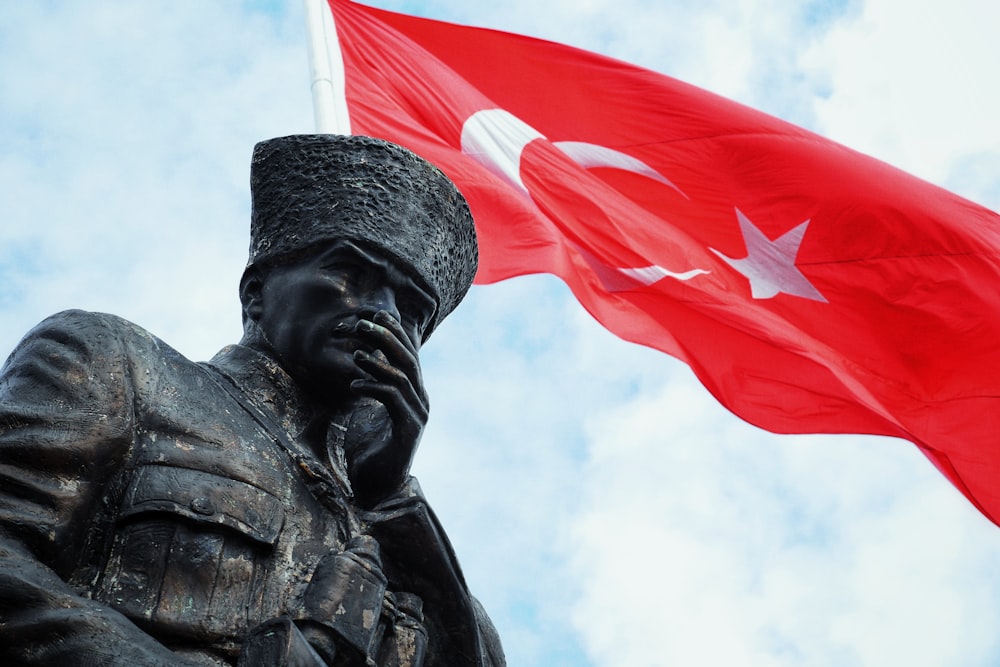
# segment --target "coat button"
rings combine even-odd
[[[214,508],[208,498],[200,497],[191,501],[190,506],[191,510],[200,515],[209,516],[215,513]]]

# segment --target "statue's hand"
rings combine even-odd
[[[351,390],[360,397],[375,399],[385,406],[391,422],[391,434],[386,438],[364,443],[348,452],[352,485],[358,500],[365,506],[372,506],[400,488],[407,474],[429,414],[429,402],[422,380],[418,356],[418,347],[399,322],[386,311],[378,311],[371,320],[360,320],[356,326],[356,336],[375,351],[356,350],[354,360],[367,377],[352,381]]]

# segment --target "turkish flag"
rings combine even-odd
[[[482,251],[478,282],[486,283],[521,274],[547,272],[560,276],[592,316],[622,338],[658,349],[685,360],[715,397],[743,419],[774,432],[872,433],[909,438],[992,521],[1000,519],[1000,215],[808,131],[660,74],[559,44],[396,14],[341,0],[330,0],[346,71],[346,94],[353,133],[379,136],[406,146],[439,166],[465,193],[476,219]]]

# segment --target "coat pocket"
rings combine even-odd
[[[284,513],[279,499],[256,486],[222,476],[197,470],[157,465],[144,465],[138,469],[126,495],[126,505],[120,515],[120,521],[126,521],[134,516],[149,513],[165,513],[188,519],[202,525],[214,525],[230,529],[261,545],[274,546],[284,521]]]
[[[221,637],[237,635],[246,628],[257,576],[279,537],[285,519],[281,500],[256,486],[204,471],[160,465],[144,465],[137,469],[127,489],[117,523],[113,547],[99,587],[100,598],[140,624],[153,624],[157,630],[180,636]]]

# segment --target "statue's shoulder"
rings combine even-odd
[[[41,321],[28,335],[41,331],[47,332],[54,331],[64,331],[69,335],[84,336],[98,334],[105,336],[111,336],[121,339],[136,339],[158,344],[163,344],[161,340],[144,328],[124,318],[113,314],[75,309],[69,309],[54,314]]]
[[[112,314],[72,309],[56,313],[46,318],[28,332],[12,352],[8,361],[17,358],[46,356],[52,359],[70,357],[81,360],[85,358],[110,360],[115,357],[142,355],[180,355],[145,329],[121,317]]]
[[[135,330],[149,334],[141,327],[121,317],[107,313],[87,311],[78,309],[68,309],[53,314],[45,318],[29,332],[26,337],[33,335],[37,332],[62,331],[69,333],[81,333],[99,330],[110,332]]]

